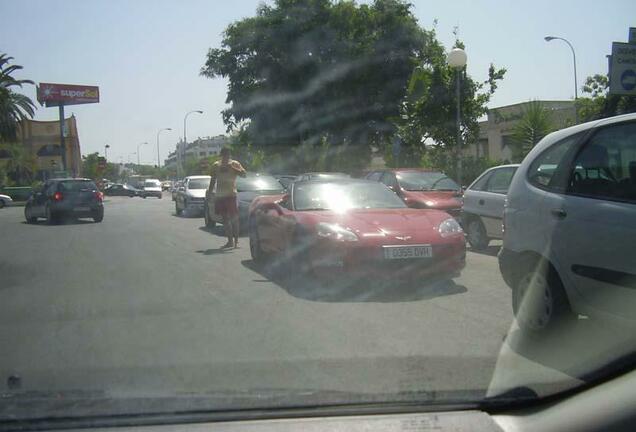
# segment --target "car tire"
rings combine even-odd
[[[204,216],[205,226],[210,229],[214,228],[216,226],[216,222],[210,218],[209,213],[209,208],[207,204],[205,204],[204,207]]]
[[[522,331],[532,334],[547,334],[569,321],[573,320],[575,316],[572,311],[563,285],[557,273],[549,263],[541,259],[528,259],[521,267],[513,287],[512,294],[513,312],[519,327]]]
[[[5,201],[1,199],[0,200],[0,209],[4,208],[5,206]]]
[[[26,222],[30,224],[33,224],[37,222],[37,217],[33,217],[32,214],[32,210],[31,205],[26,205],[24,210]]]
[[[158,195],[157,199],[158,197],[158,199],[162,199],[162,195]]]
[[[261,265],[265,264],[268,260],[268,255],[262,250],[258,233],[257,228],[255,223],[250,223],[249,228],[249,239],[250,253],[253,260],[257,265]]]
[[[101,209],[96,211],[94,215],[93,214],[93,219],[95,223],[99,223],[103,221],[104,216],[104,212],[103,208]]]
[[[175,201],[175,211],[176,215],[180,216],[182,213],[181,209],[180,209],[177,201]]]
[[[467,239],[472,249],[477,250],[483,250],[487,248],[489,244],[490,240],[487,235],[486,230],[480,218],[474,216],[469,219],[466,227]]]

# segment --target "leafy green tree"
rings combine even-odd
[[[255,147],[275,146],[292,147],[330,145],[324,161],[326,167],[337,166],[341,152],[338,147],[368,159],[371,146],[394,133],[395,127],[390,119],[397,116],[414,66],[422,61],[430,35],[420,28],[407,3],[400,0],[376,0],[370,4],[359,5],[352,1],[306,0],[276,0],[272,6],[263,4],[257,8],[256,16],[233,23],[226,28],[221,48],[210,49],[201,74],[208,77],[225,77],[229,80],[227,101],[230,106],[222,114],[229,131],[245,123]]]
[[[608,94],[609,90],[609,79],[607,75],[596,74],[587,78],[583,87],[583,93],[589,95],[588,97],[582,97],[578,99],[576,104],[579,120],[583,122],[609,117],[621,114],[636,112],[636,96],[614,95]]]
[[[488,71],[488,79],[483,82],[477,82],[467,75],[465,68],[458,72],[451,68],[447,63],[444,47],[435,39],[435,33],[431,32],[427,47],[425,61],[413,70],[409,83],[407,96],[404,101],[400,115],[395,120],[402,143],[400,161],[407,161],[416,165],[421,161],[428,149],[439,148],[451,153],[457,153],[456,99],[456,72],[461,74],[460,99],[462,143],[477,142],[479,135],[478,119],[487,113],[487,105],[506,72],[506,68],[497,68],[491,64]],[[386,155],[389,163],[396,164],[387,148]],[[456,41],[455,47],[464,48],[462,41]],[[453,175],[456,169],[452,167],[448,174]],[[393,144],[387,143],[389,147]]]
[[[5,143],[0,145],[0,153],[6,156],[5,171],[8,177],[15,183],[19,185],[29,185],[33,180],[35,173],[37,170],[36,160],[31,151],[18,143]]]
[[[520,162],[539,141],[548,134],[556,129],[552,117],[550,110],[545,107],[540,101],[532,101],[524,107],[524,111],[520,120],[514,127],[512,136],[513,140],[512,156],[513,162]]]
[[[0,142],[11,142],[16,141],[19,121],[28,117],[33,117],[35,110],[35,106],[31,99],[26,96],[16,92],[14,88],[20,88],[25,84],[35,84],[30,80],[20,80],[13,77],[13,73],[24,68],[18,65],[9,65],[10,61],[14,59],[4,54],[0,54]]]

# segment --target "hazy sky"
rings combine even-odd
[[[254,14],[259,1],[249,0],[222,1],[188,0],[171,1],[145,0],[19,0],[0,0],[0,51],[15,57],[15,63],[25,66],[20,77],[42,82],[96,85],[100,87],[101,103],[68,107],[67,114],[76,114],[83,154],[102,150],[109,143],[109,160],[127,160],[140,142],[149,142],[140,152],[142,163],[156,163],[156,135],[159,128],[172,127],[174,131],[161,134],[161,163],[183,132],[183,117],[188,110],[201,109],[204,115],[192,114],[188,120],[188,139],[225,133],[220,112],[225,107],[226,81],[219,79],[212,80],[198,76],[208,48],[220,46],[222,32],[229,23]],[[555,100],[572,98],[574,94],[572,56],[566,44],[560,41],[544,42],[544,35],[557,35],[569,39],[576,49],[580,87],[586,76],[606,71],[612,41],[626,41],[630,25],[636,27],[636,0],[595,1],[579,0],[488,1],[454,0],[424,1],[413,0],[414,12],[423,27],[430,29],[437,18],[438,38],[448,47],[453,44],[453,26],[459,26],[461,39],[465,41],[468,55],[468,71],[476,79],[485,80],[489,63],[506,67],[508,72],[489,106],[494,107],[535,99]],[[57,108],[39,107],[35,118],[39,120],[57,119]],[[30,87],[23,92],[35,99],[35,87]]]

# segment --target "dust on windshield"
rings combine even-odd
[[[133,1],[2,1],[0,77],[0,429],[17,418],[25,429],[42,427],[28,419],[89,417],[98,426],[102,417],[144,422],[147,416],[188,412],[284,417],[293,409],[326,407],[349,415],[418,406],[421,410],[519,406],[575,388],[585,388],[632,367],[629,356],[635,352],[636,90],[633,66],[635,1],[623,0],[586,8],[575,2],[463,3],[411,0],[249,0],[230,2]],[[56,189],[60,181],[72,189],[95,189],[95,193],[68,194]]]

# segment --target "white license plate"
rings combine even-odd
[[[84,212],[90,211],[90,207],[75,207],[73,211]]]
[[[403,259],[426,258],[432,258],[432,247],[429,245],[413,245],[411,246],[384,246],[383,249],[385,259]]]

